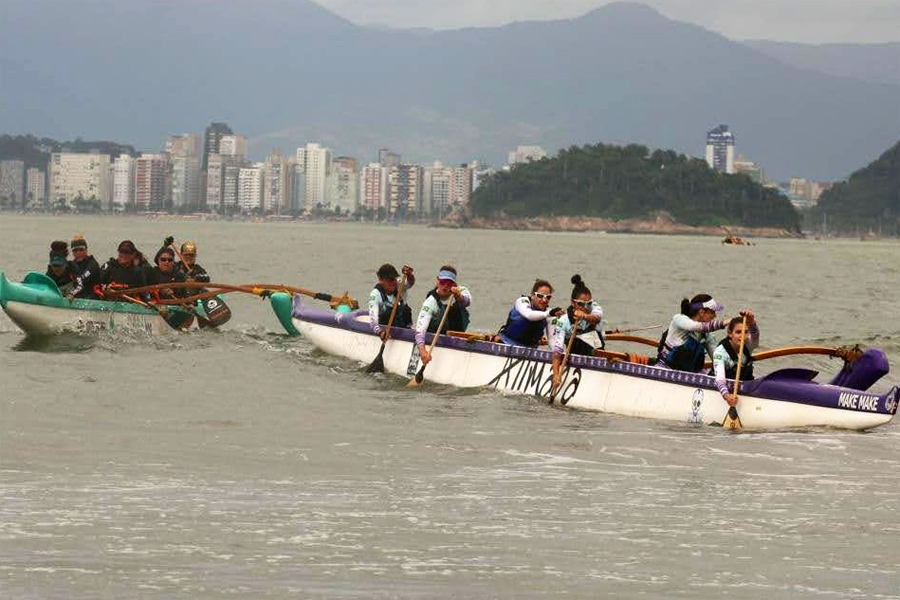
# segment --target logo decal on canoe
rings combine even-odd
[[[702,414],[703,390],[698,388],[695,391],[692,398],[691,413],[687,419],[687,423],[698,424],[698,425],[703,423]]]
[[[503,367],[497,375],[486,384],[496,388],[534,394],[540,397],[549,397],[553,385],[552,368],[548,363],[520,358],[508,357]],[[560,404],[565,405],[575,394],[579,387],[582,373],[580,367],[573,368],[569,364],[563,372],[561,386],[557,396]]]

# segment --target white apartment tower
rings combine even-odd
[[[123,154],[116,158],[113,164],[113,185],[112,202],[114,207],[124,208],[130,205],[134,202],[134,179],[135,159],[127,154]]]
[[[255,163],[253,166],[245,167],[239,169],[237,190],[238,202],[242,212],[252,212],[255,210],[263,212],[263,186],[265,163]]]
[[[388,169],[379,163],[371,163],[362,169],[360,176],[360,204],[364,208],[374,211],[387,206],[387,197]]]
[[[52,153],[48,168],[48,191],[49,199],[52,204],[62,201],[71,206],[73,200],[79,196],[87,200],[96,199],[100,201],[101,205],[109,206],[111,189],[110,183],[111,165],[110,156],[101,154],[57,153]]]
[[[291,207],[293,172],[293,166],[284,159],[280,150],[274,150],[264,163],[263,186],[263,198],[262,205],[265,212],[270,212],[278,215],[290,211]]]
[[[0,160],[0,196],[13,204],[21,206],[25,200],[27,200],[25,189],[25,164],[23,160]]]
[[[306,209],[310,210],[318,205],[323,206],[326,202],[325,192],[327,175],[330,167],[330,151],[316,143],[308,143],[306,146],[297,150],[297,164],[301,166],[306,181],[305,198]]]
[[[731,174],[735,174],[734,160],[735,152],[735,139],[733,134],[729,130],[728,125],[722,124],[717,127],[707,132],[706,161],[710,167],[721,173]]]

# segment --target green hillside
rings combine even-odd
[[[853,173],[846,182],[839,183],[822,194],[817,205],[812,211],[812,223],[826,223],[828,231],[847,234],[872,232],[884,235],[900,236],[900,142],[898,142],[869,165]]]
[[[705,161],[663,150],[650,151],[643,145],[618,146],[598,144],[561,150],[557,157],[514,166],[509,172],[499,172],[484,180],[473,196],[471,206],[473,215],[482,217],[591,216],[616,219],[645,217],[659,211],[667,211],[679,221],[691,225],[737,225],[781,228],[799,232],[799,216],[786,197],[776,190],[762,187],[743,175],[723,175],[709,168]]]

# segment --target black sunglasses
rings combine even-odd
[[[174,260],[173,258],[165,257],[160,257],[159,260],[159,262],[173,262]]]

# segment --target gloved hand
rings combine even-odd
[[[564,312],[563,308],[558,307],[554,307],[550,312],[550,316],[555,317],[553,318],[558,317],[562,315]]]
[[[174,244],[174,237],[170,235],[171,236],[166,237],[163,244],[164,247],[167,247],[173,244]]]

